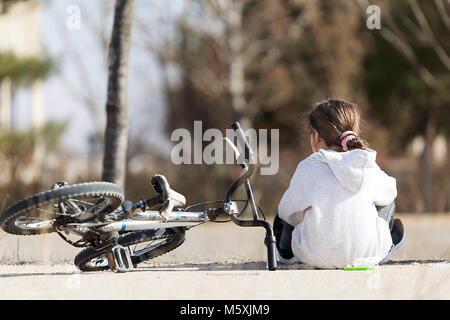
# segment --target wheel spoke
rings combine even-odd
[[[50,211],[42,209],[43,208],[37,208],[35,209],[43,212],[49,213],[53,215],[56,213],[51,211]]]
[[[124,200],[123,192],[120,187],[112,183],[100,182],[88,182],[71,185],[64,183],[57,184],[51,189],[31,195],[8,206],[2,213],[0,219],[3,230],[11,234],[26,235],[39,234],[55,232],[56,228],[55,221],[57,220],[63,224],[73,221],[82,220],[89,220],[96,217],[102,211],[114,212]]]
[[[120,235],[117,243],[129,249],[134,266],[173,250],[179,246],[184,242],[184,230],[171,230],[161,234],[156,230],[144,230],[140,231],[135,231]],[[87,248],[79,253],[75,258],[75,263],[78,268],[83,271],[96,271],[107,270],[109,267],[109,263],[106,249],[102,251],[96,251],[92,248]]]
[[[92,203],[78,199],[71,199],[72,201],[79,202],[83,204],[87,204],[92,206],[95,204],[93,203]]]
[[[33,208],[28,215],[25,215],[15,221],[16,228],[17,227],[24,230],[38,230],[50,227],[57,216],[64,215],[68,215],[85,212],[95,207],[98,200],[104,198],[102,197],[94,198],[90,197],[89,198],[83,199],[71,198],[64,201],[58,201],[44,204]],[[70,211],[66,212],[66,204],[68,207]],[[83,206],[83,205],[89,206],[87,208]],[[80,207],[76,204],[80,204]]]

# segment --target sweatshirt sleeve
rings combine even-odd
[[[373,201],[375,205],[380,206],[385,206],[391,203],[396,198],[397,194],[396,183],[396,179],[388,175],[376,164],[375,170],[375,174],[372,195],[373,193]]]
[[[291,180],[288,188],[285,192],[279,204],[278,209],[278,213],[279,217],[291,225],[294,226],[302,222],[305,211],[308,207],[305,197],[305,186],[304,171],[305,169],[301,162],[298,166]]]

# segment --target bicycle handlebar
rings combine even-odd
[[[229,203],[232,199],[232,195],[237,188],[242,185],[245,181],[251,177],[253,173],[256,166],[254,154],[251,148],[246,139],[239,122],[234,122],[231,126],[235,132],[239,143],[244,146],[244,162],[240,164],[243,168],[244,171],[242,175],[234,181],[232,183],[228,188],[226,193],[226,197],[225,201]]]
[[[234,122],[231,126],[235,132],[238,140],[238,144],[244,148],[244,161],[238,164],[243,168],[243,172],[240,177],[233,181],[227,189],[226,194],[225,203],[232,201],[232,196],[236,189],[240,187],[245,181],[251,177],[256,167],[256,163],[254,153],[246,139],[239,122]],[[153,175],[151,183],[158,194],[157,196],[133,205],[132,209],[143,208],[157,204],[164,204],[168,198],[168,191],[166,188],[167,182],[163,176],[157,175]]]
[[[244,146],[244,161],[246,161],[249,163],[254,163],[254,154],[251,148],[246,139],[242,129],[239,122],[234,122],[231,126],[232,128],[235,132],[238,139],[238,144],[240,141],[240,144]]]
[[[249,179],[252,175],[256,167],[254,155],[244,135],[239,123],[235,121],[232,126],[239,140],[244,146],[244,166],[243,164],[244,173],[230,185],[227,191],[226,200],[227,202],[231,201],[232,195],[235,190],[245,182],[246,183],[247,195],[252,207],[253,215],[253,220],[241,220],[235,214],[231,214],[231,218],[234,223],[240,226],[247,227],[264,227],[266,231],[266,237],[264,242],[267,248],[268,260],[268,270],[276,270],[277,261],[276,260],[276,239],[271,226],[267,221],[258,219],[258,216],[256,206],[250,184]]]

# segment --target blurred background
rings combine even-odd
[[[341,98],[357,103],[363,112],[362,136],[377,153],[378,164],[389,174],[396,178],[398,187],[397,210],[402,213],[435,212],[450,212],[450,2],[446,0],[395,0],[373,1],[345,0],[135,0],[128,65],[127,96],[128,135],[125,188],[127,198],[134,201],[152,196],[150,177],[154,172],[165,175],[173,188],[186,195],[189,204],[224,198],[226,188],[239,171],[234,165],[174,165],[169,155],[175,143],[169,139],[173,130],[184,127],[192,132],[194,120],[202,120],[203,129],[217,128],[224,132],[233,121],[240,120],[244,128],[280,129],[280,165],[277,175],[255,175],[253,182],[255,196],[269,218],[275,214],[280,200],[298,163],[310,154],[304,114],[317,102],[331,98]],[[94,1],[70,0],[0,0],[0,209],[28,195],[50,188],[54,182],[64,180],[72,183],[101,180],[105,135],[108,70],[108,49],[113,23],[115,1],[109,0]]]

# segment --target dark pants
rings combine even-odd
[[[388,222],[389,228],[392,231],[394,221],[395,205],[395,200],[388,205],[383,207],[376,207],[378,212],[378,216],[382,218]]]
[[[292,235],[292,231],[294,230],[294,226],[290,225],[280,218],[277,214],[274,220],[273,225],[274,233],[276,238],[277,244],[277,248],[280,254],[284,258],[289,259],[294,256],[291,247]],[[389,205],[382,207],[377,207],[378,215],[380,217],[387,221],[390,229],[392,231],[394,219],[395,207],[395,203],[393,200]]]

